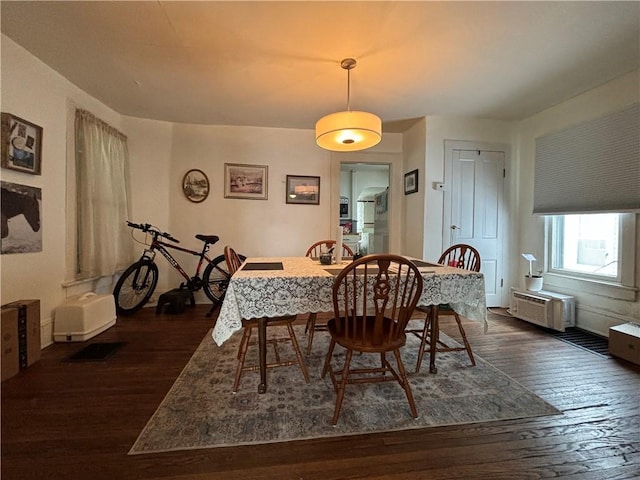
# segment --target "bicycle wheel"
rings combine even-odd
[[[123,272],[114,289],[114,295],[117,313],[124,315],[129,315],[134,313],[145,305],[153,293],[156,287],[158,278],[158,268],[154,262],[147,260],[140,260],[130,266]]]
[[[203,273],[203,289],[207,297],[212,301],[215,306],[223,301],[230,278],[224,255],[219,255],[208,264]],[[242,255],[238,256],[244,261],[246,257]]]

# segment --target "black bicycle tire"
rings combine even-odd
[[[226,261],[224,255],[219,255],[209,262],[203,273],[203,289],[205,294],[212,302],[215,306],[223,302],[230,276],[226,267]],[[223,271],[227,276],[224,278],[218,278],[215,280],[214,289],[212,289],[211,273],[216,269]],[[243,262],[247,258],[243,255],[239,255],[239,256]]]
[[[156,288],[158,279],[158,267],[153,261],[145,259],[144,260],[140,260],[129,266],[122,274],[117,282],[113,292],[116,308],[116,312],[121,315],[132,315],[143,307],[149,300]],[[123,306],[120,296],[122,292],[122,289],[127,280],[132,281],[130,278],[136,271],[144,266],[147,266],[149,270],[152,274],[152,278],[149,286],[139,302],[136,303],[131,306]]]

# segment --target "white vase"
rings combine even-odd
[[[526,290],[531,291],[538,291],[542,290],[543,284],[543,276],[531,276],[525,275],[525,286]]]

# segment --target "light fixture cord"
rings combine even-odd
[[[351,68],[348,68],[347,71],[348,75],[348,79],[347,98],[347,111],[350,111],[350,74]]]

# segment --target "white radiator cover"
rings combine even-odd
[[[537,325],[559,331],[565,331],[565,328],[575,326],[575,302],[574,297],[570,296],[542,290],[537,292],[524,290],[510,287],[510,304],[509,313],[515,317],[528,321]]]

